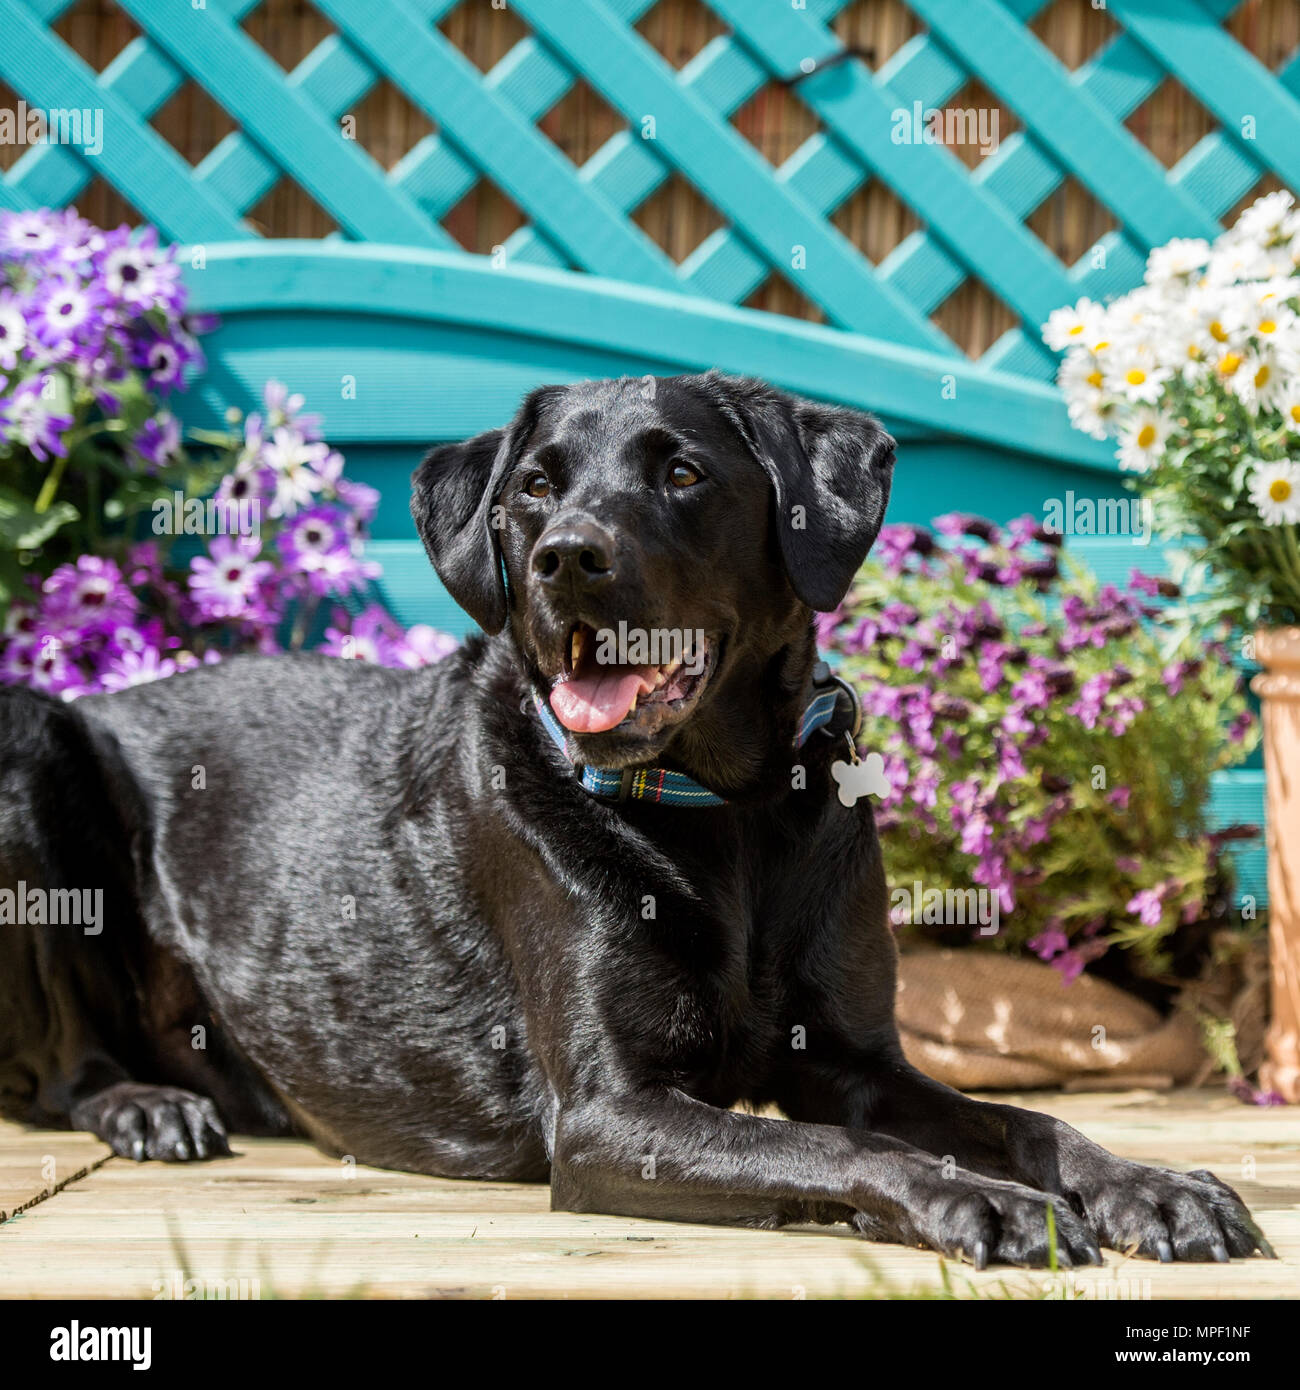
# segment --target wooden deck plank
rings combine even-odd
[[[30,1131],[0,1122],[0,1223],[50,1197],[58,1190],[110,1156],[109,1148],[91,1135],[53,1131]]]
[[[934,1254],[866,1243],[837,1230],[810,1228],[760,1232],[550,1212],[544,1186],[454,1182],[342,1165],[299,1142],[240,1140],[233,1160],[195,1166],[137,1165],[112,1159],[0,1228],[0,1296],[147,1297],[183,1292],[185,1275],[202,1282],[188,1292],[222,1296],[245,1296],[682,1297],[828,1297],[915,1293],[940,1287],[940,1262]],[[1047,1290],[1073,1297],[1295,1298],[1300,1295],[1300,1111],[1253,1109],[1216,1092],[1033,1095],[1018,1100],[1063,1117],[1120,1154],[1179,1167],[1209,1166],[1240,1189],[1279,1251],[1278,1262],[1164,1266],[1108,1255],[1106,1270],[1080,1272],[1070,1283],[1040,1272],[996,1270],[980,1274],[950,1263],[958,1290],[1042,1297]],[[103,1149],[87,1137],[32,1133],[0,1126],[0,1180],[17,1192],[44,1152],[83,1166]]]

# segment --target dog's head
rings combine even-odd
[[[747,723],[771,724],[772,702],[799,697],[811,662],[810,609],[831,610],[841,599],[879,530],[889,492],[894,443],[871,416],[795,398],[757,382],[713,374],[662,379],[625,379],[537,389],[506,427],[431,451],[415,474],[412,512],[430,558],[449,592],[488,634],[509,627],[528,674],[576,742],[585,762],[613,768],[652,761],[668,751],[716,786],[726,742]]]

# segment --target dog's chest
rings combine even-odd
[[[662,973],[640,1041],[656,1054],[654,1061],[687,1091],[710,1103],[723,1104],[761,1094],[793,1049],[803,1046],[808,1020],[800,1021],[802,989],[798,963],[792,959],[782,924],[771,924],[753,902],[731,901],[721,910],[701,914],[693,944],[674,958],[676,968]]]

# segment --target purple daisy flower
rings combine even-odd
[[[13,372],[29,341],[30,335],[28,322],[23,312],[21,301],[8,290],[0,289],[0,371]]]
[[[261,458],[274,477],[275,490],[269,509],[270,516],[292,516],[302,507],[311,505],[325,484],[318,466],[324,463],[330,452],[324,443],[308,441],[299,431],[281,426],[274,429],[271,441],[261,449]]]
[[[212,539],[208,556],[197,556],[191,562],[189,592],[196,605],[201,622],[246,617],[256,621],[265,618],[266,608],[260,601],[260,585],[274,573],[273,565],[258,558],[261,551],[260,539],[239,536],[220,536]]]
[[[0,397],[0,431],[6,437],[27,447],[38,461],[46,462],[53,456],[62,457],[67,451],[61,435],[73,425],[72,416],[52,414],[43,398],[41,379],[33,377],[19,383],[8,397]]]
[[[169,314],[179,312],[178,285],[180,271],[174,260],[174,247],[160,253],[156,229],[149,227],[135,239],[125,227],[107,236],[98,269],[104,285],[110,295],[120,302],[141,313],[157,307]]]
[[[37,301],[32,323],[37,336],[46,346],[57,351],[65,351],[75,341],[93,337],[95,332],[102,331],[102,324],[96,315],[103,305],[103,296],[97,288],[83,285],[72,279],[63,280],[54,278]]]
[[[180,451],[181,435],[178,421],[167,411],[163,411],[144,422],[134,441],[135,449],[152,470],[172,462]]]
[[[103,630],[130,621],[138,611],[138,600],[126,584],[116,563],[110,559],[91,555],[81,555],[75,562],[58,567],[43,584],[42,617],[64,632],[80,632],[90,629]]]
[[[411,668],[434,664],[459,649],[460,641],[454,637],[422,623],[408,628],[403,638],[395,639],[389,644],[388,651],[389,660],[386,664]]]
[[[100,674],[99,683],[102,690],[111,692],[146,683],[174,674],[177,669],[176,661],[164,657],[156,647],[149,646],[140,651],[127,650],[118,655]]]
[[[55,250],[59,244],[59,228],[53,215],[49,211],[38,210],[13,213],[0,213],[0,252],[20,257],[31,256],[40,256]]]

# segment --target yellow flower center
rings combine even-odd
[[[1091,350],[1094,353],[1098,353],[1104,350],[1110,346],[1109,340],[1101,340],[1094,344]]]
[[[1289,412],[1291,419],[1298,424],[1300,424],[1300,403],[1296,403],[1290,407]]]
[[[1194,343],[1190,343],[1187,348],[1187,357],[1191,360],[1199,360],[1202,356],[1201,349]]]
[[[1147,380],[1147,375],[1144,370],[1135,367],[1128,370],[1125,374],[1125,379],[1128,384],[1132,386],[1138,386],[1143,384]]]
[[[1087,383],[1096,389],[1102,388],[1104,378],[1101,370],[1095,370],[1088,374],[1085,379]],[[1300,414],[1295,418],[1300,419]]]
[[[1271,482],[1268,489],[1268,495],[1274,502],[1281,503],[1286,502],[1292,495],[1292,486],[1287,479],[1279,477]]]
[[[1263,388],[1269,380],[1271,375],[1271,370],[1269,366],[1265,365],[1261,365],[1255,374],[1254,383],[1256,388]]]
[[[1260,321],[1257,326],[1258,332],[1265,334],[1270,334],[1276,331],[1276,320],[1266,318]]]
[[[1242,359],[1239,354],[1228,352],[1220,360],[1218,366],[1219,373],[1225,377],[1232,376],[1241,364]]]
[[[1150,423],[1143,425],[1138,434],[1136,440],[1138,447],[1145,449],[1150,448],[1157,436],[1156,427]]]
[[[1209,332],[1214,339],[1219,342],[1226,342],[1228,337],[1220,322],[1216,320],[1209,324]]]
[[[1069,328],[1068,333],[1069,336],[1080,336],[1084,331],[1084,325],[1081,323],[1076,323]]]

